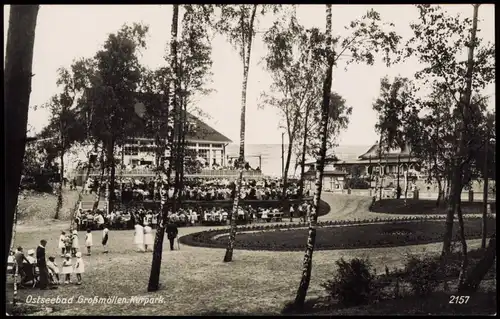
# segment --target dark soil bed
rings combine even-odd
[[[408,199],[406,203],[404,199],[383,199],[378,201],[371,207],[371,211],[377,213],[400,214],[416,215],[423,214],[446,214],[446,208],[442,204],[440,207],[436,207],[436,200],[428,200],[422,199],[418,200],[412,199]],[[483,202],[462,202],[461,204],[463,214],[481,214],[483,211]],[[490,203],[491,207],[491,213],[496,214],[496,203],[494,202]]]
[[[366,225],[356,225],[337,227],[321,227],[317,229],[315,249],[320,250],[349,249],[362,248],[389,247],[432,243],[442,241],[443,231],[445,227],[444,221],[419,220],[415,221],[370,224]],[[238,234],[235,248],[249,250],[288,251],[300,251],[304,249],[308,234],[308,229],[286,229],[283,225],[269,227],[259,232]],[[205,247],[222,248],[227,247],[228,236],[223,236],[213,239],[214,236],[227,233],[227,230],[214,230],[196,233],[181,237],[181,242],[188,245]],[[471,239],[481,238],[481,218],[473,218],[465,220],[466,238]],[[488,238],[496,229],[496,218],[488,218]],[[454,238],[458,239],[458,222],[454,226]],[[266,231],[274,228],[277,231]]]

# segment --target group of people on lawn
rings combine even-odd
[[[71,281],[71,275],[75,273],[77,280],[76,284],[80,285],[82,282],[82,278],[85,268],[81,252],[77,252],[73,255],[76,257],[74,264],[71,259],[72,257],[71,253],[63,254],[62,269],[60,269],[54,256],[49,256],[47,261],[45,249],[47,242],[46,240],[41,240],[39,245],[36,250],[36,258],[35,255],[35,250],[31,249],[27,250],[27,257],[24,253],[23,247],[19,246],[15,252],[11,252],[9,257],[8,268],[14,275],[17,281],[17,275],[21,278],[20,283],[21,287],[25,287],[29,286],[33,287],[37,286],[43,290],[50,288],[56,288],[53,286],[61,283],[60,273],[64,275],[64,283],[69,284]]]

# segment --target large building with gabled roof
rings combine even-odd
[[[217,165],[222,166],[226,165],[226,148],[228,144],[233,142],[231,140],[203,121],[188,112],[187,115],[187,121],[189,128],[186,134],[186,147],[196,152],[198,159],[208,164],[208,168],[212,168],[213,165]],[[156,146],[155,139],[150,137],[131,137],[126,142],[123,149],[123,161],[125,165],[141,165],[154,164],[156,154],[155,150]]]

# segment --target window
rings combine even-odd
[[[209,161],[209,150],[207,150],[201,149],[200,151],[199,149],[198,156],[202,158],[207,162]]]
[[[212,144],[212,147],[215,148],[223,148],[223,144]]]
[[[198,147],[203,148],[210,148],[210,144],[204,143],[202,143],[198,145],[200,146]]]
[[[216,160],[215,161],[216,164],[222,165],[223,161],[223,157],[222,150],[213,150],[212,153],[212,161]]]
[[[128,146],[130,147],[125,147],[124,151],[124,155],[138,155],[138,147]]]

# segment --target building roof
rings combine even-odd
[[[382,155],[383,159],[388,158],[396,158],[399,156],[400,158],[404,158],[409,156],[410,154],[410,146],[411,145],[407,144],[405,146],[401,148],[391,149],[387,152],[387,151],[383,149],[382,151]],[[372,158],[372,161],[374,158],[378,160],[380,148],[378,143],[377,142],[371,146],[366,152],[359,156],[359,159],[367,159]]]
[[[332,165],[326,165],[324,169],[323,174],[325,176],[342,176],[349,175],[347,174],[349,173],[338,170]],[[311,169],[306,172],[305,173],[305,174],[309,175],[313,175],[317,172],[316,171],[315,169]]]
[[[186,140],[194,140],[209,141],[225,143],[232,143],[232,140],[231,140],[207,124],[201,120],[197,117],[193,115],[188,112],[188,119],[191,120],[196,127],[193,131],[189,131],[186,135]]]
[[[233,142],[228,138],[194,115],[187,111],[187,120],[191,127],[186,134],[186,141],[205,141],[210,142],[229,143]],[[137,93],[137,99],[139,102],[152,101],[156,101],[161,104],[161,96],[157,94],[143,93]],[[152,138],[152,136],[145,136],[149,138]]]

